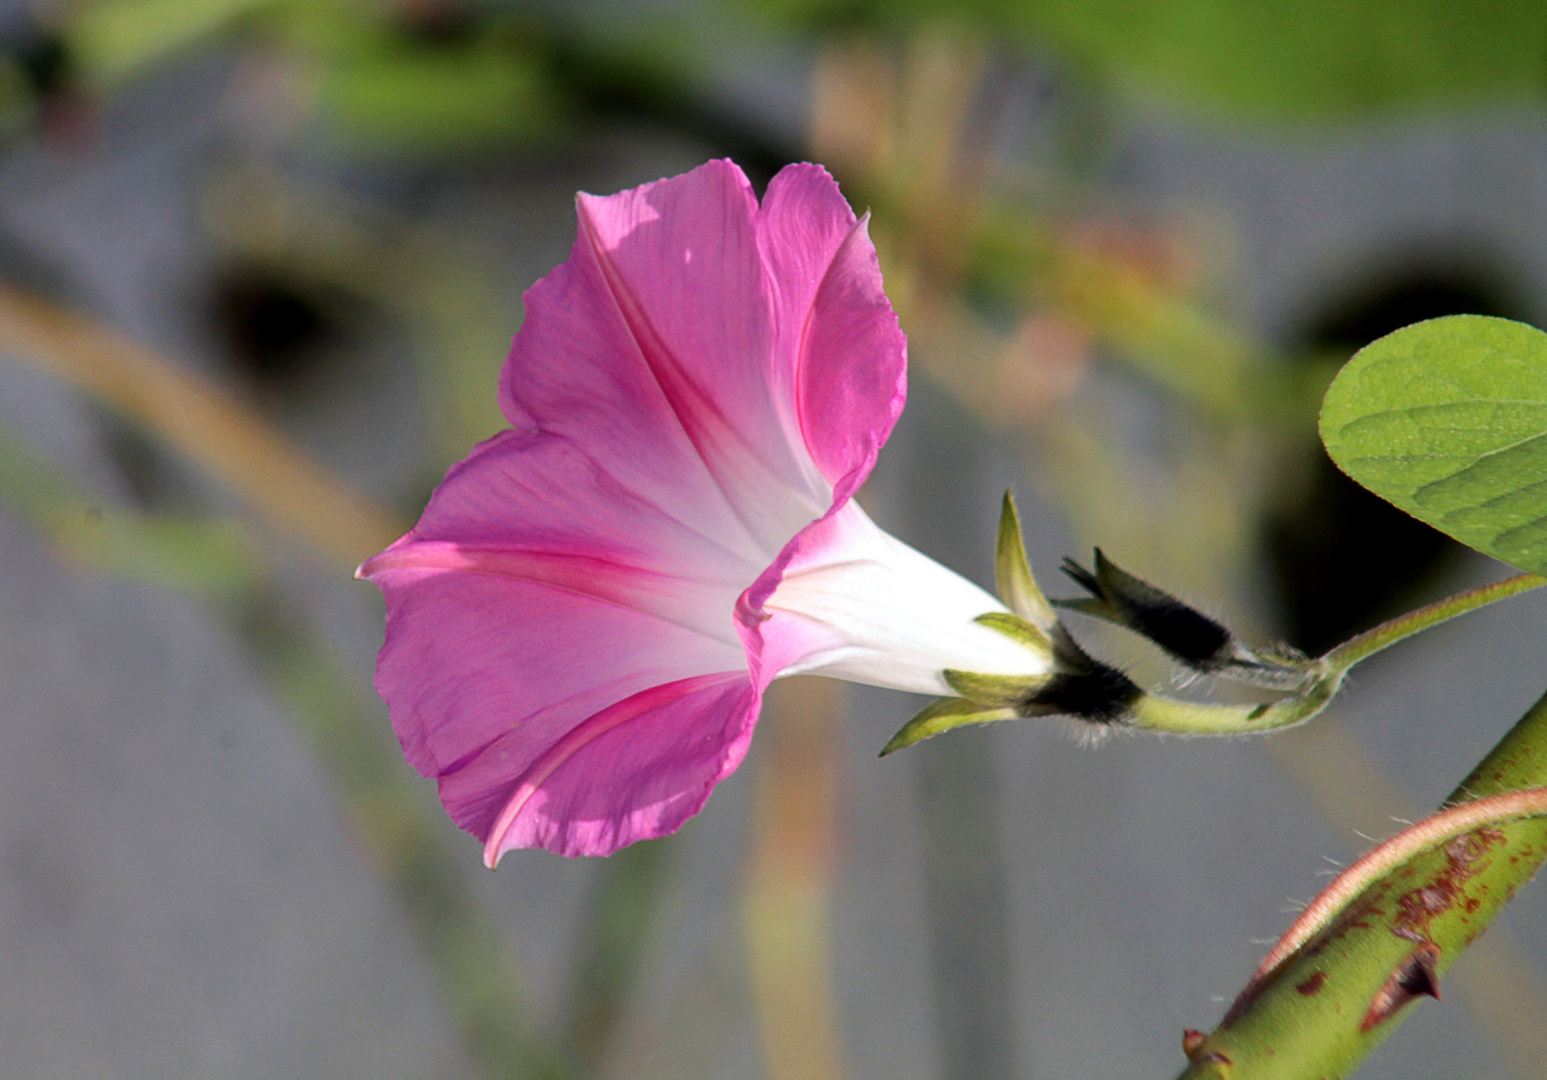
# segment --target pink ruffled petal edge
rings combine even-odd
[[[830,485],[836,488],[857,471],[860,479],[847,485],[850,494],[868,473],[902,411],[906,396],[906,339],[884,290],[878,258],[868,232],[868,215],[857,220],[832,177],[820,166],[802,164],[785,167],[770,184],[758,218],[759,246],[771,280],[779,334],[773,378],[777,383],[789,370],[798,433],[793,433]]]
[[[686,678],[640,691],[587,718],[546,750],[521,777],[487,835],[484,851],[485,864],[493,869],[506,850],[541,846],[566,856],[603,856],[631,843],[672,833],[702,808],[715,786],[738,768],[749,746],[761,701],[761,691],[741,672],[720,672]],[[615,789],[621,785],[627,788],[629,808],[619,814]]]

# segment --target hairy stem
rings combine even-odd
[[[1344,642],[1323,656],[1320,660],[1346,670],[1358,662],[1416,633],[1460,615],[1547,584],[1547,578],[1532,573],[1524,573],[1440,600],[1389,620]]]
[[[1413,1011],[1408,1007],[1423,996],[1438,997],[1441,977],[1539,868],[1547,850],[1547,694],[1542,697],[1447,799],[1440,813],[1373,850],[1349,868],[1297,922],[1261,964],[1234,1005],[1210,1035],[1190,1031],[1183,1042],[1189,1061],[1181,1080],[1299,1080],[1346,1075]]]
[[[1246,993],[1269,980],[1288,958],[1330,924],[1334,917],[1370,885],[1419,855],[1470,831],[1515,820],[1547,815],[1547,787],[1532,787],[1476,800],[1445,809],[1397,834],[1362,856],[1337,876],[1303,912],[1264,958],[1251,977]]]
[[[1138,728],[1178,734],[1207,735],[1256,733],[1295,726],[1316,717],[1330,703],[1350,669],[1360,661],[1412,635],[1460,615],[1547,584],[1547,578],[1533,574],[1522,574],[1452,596],[1391,619],[1341,644],[1307,665],[1307,683],[1299,693],[1272,703],[1249,705],[1226,705],[1182,701],[1161,695],[1146,694],[1133,705],[1130,720]]]

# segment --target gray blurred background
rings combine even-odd
[[[1365,0],[1271,12],[1246,0],[960,0],[928,5],[807,0],[502,3],[449,0],[5,0],[0,5],[0,923],[0,1076],[916,1080],[1166,1076],[1180,1069],[1182,1028],[1208,1028],[1327,870],[1441,799],[1544,689],[1547,597],[1531,594],[1430,632],[1361,667],[1333,710],[1310,727],[1259,741],[1120,738],[1091,749],[1048,721],[961,731],[881,761],[875,753],[922,701],[803,678],[778,685],[747,763],[679,835],[594,861],[519,851],[493,875],[401,759],[370,681],[382,605],[351,568],[410,524],[444,468],[501,425],[492,390],[527,287],[568,255],[576,189],[606,193],[732,155],[760,186],[788,160],[823,161],[872,220],[890,295],[911,338],[911,401],[862,500],[886,528],[986,583],[1000,492],[1016,487],[1043,585],[1066,596],[1056,565],[1093,545],[1262,639],[1319,651],[1397,610],[1507,573],[1357,491],[1320,454],[1314,415],[1324,383],[1354,348],[1418,318],[1470,311],[1543,322],[1547,274],[1547,14],[1526,3]],[[1547,895],[1529,889],[1360,1075],[1547,1077]],[[1172,673],[1131,639],[1079,623],[1085,641],[1157,687]]]

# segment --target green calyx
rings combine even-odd
[[[1120,672],[1090,657],[1070,636],[1032,574],[1014,496],[1008,491],[1003,501],[996,553],[996,586],[1001,599],[1011,610],[985,613],[974,620],[1019,643],[1035,656],[1037,667],[1051,663],[1052,670],[1033,675],[1003,675],[948,669],[941,676],[958,697],[942,698],[928,706],[899,730],[880,752],[883,756],[957,727],[1037,716],[1068,714],[1101,724],[1120,722],[1141,691]]]
[[[1099,730],[1124,727],[1183,735],[1229,735],[1267,732],[1306,723],[1328,707],[1353,665],[1411,635],[1456,616],[1547,583],[1547,578],[1526,573],[1438,601],[1368,630],[1313,660],[1287,649],[1248,649],[1226,626],[1193,609],[1173,595],[1121,569],[1097,548],[1094,572],[1066,559],[1064,570],[1092,595],[1076,600],[1049,601],[1032,575],[1013,494],[1005,493],[996,548],[996,587],[1008,611],[984,613],[974,620],[1018,642],[1050,669],[1035,675],[1007,675],[947,669],[941,676],[956,696],[938,699],[905,724],[882,749],[883,756],[960,726],[1063,714]],[[1286,694],[1277,700],[1252,704],[1226,704],[1183,700],[1144,691],[1120,671],[1086,654],[1063,624],[1054,606],[1108,620],[1146,637],[1194,672],[1227,677]]]
[[[974,704],[1023,708],[1048,681],[1047,676],[1020,676],[984,674],[948,669],[943,672],[945,680],[961,698]]]
[[[1004,496],[996,546],[995,569],[996,590],[1002,602],[1040,635],[1043,649],[1051,649],[1051,634],[1058,621],[1058,616],[1032,575],[1025,546],[1018,508],[1012,491],[1007,490]],[[986,615],[978,620],[989,625]]]
[[[879,753],[882,757],[952,729],[968,725],[988,723],[1021,718],[1017,710],[1007,706],[988,707],[960,698],[941,698],[932,703],[914,717],[888,741]]]
[[[1215,675],[1276,690],[1297,690],[1310,676],[1310,661],[1292,649],[1252,649],[1243,644],[1227,626],[1185,603],[1180,598],[1116,566],[1098,546],[1094,552],[1093,572],[1072,559],[1064,559],[1062,571],[1091,595],[1079,598],[1053,601],[1054,605],[1118,625],[1146,637],[1182,665],[1199,674]]]

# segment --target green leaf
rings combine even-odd
[[[1353,479],[1405,511],[1478,550],[1533,573],[1547,572],[1547,334],[1515,321],[1480,316],[1452,316],[1419,323],[1381,338],[1356,354],[1334,380],[1325,397],[1321,415],[1321,436],[1332,459]]]

